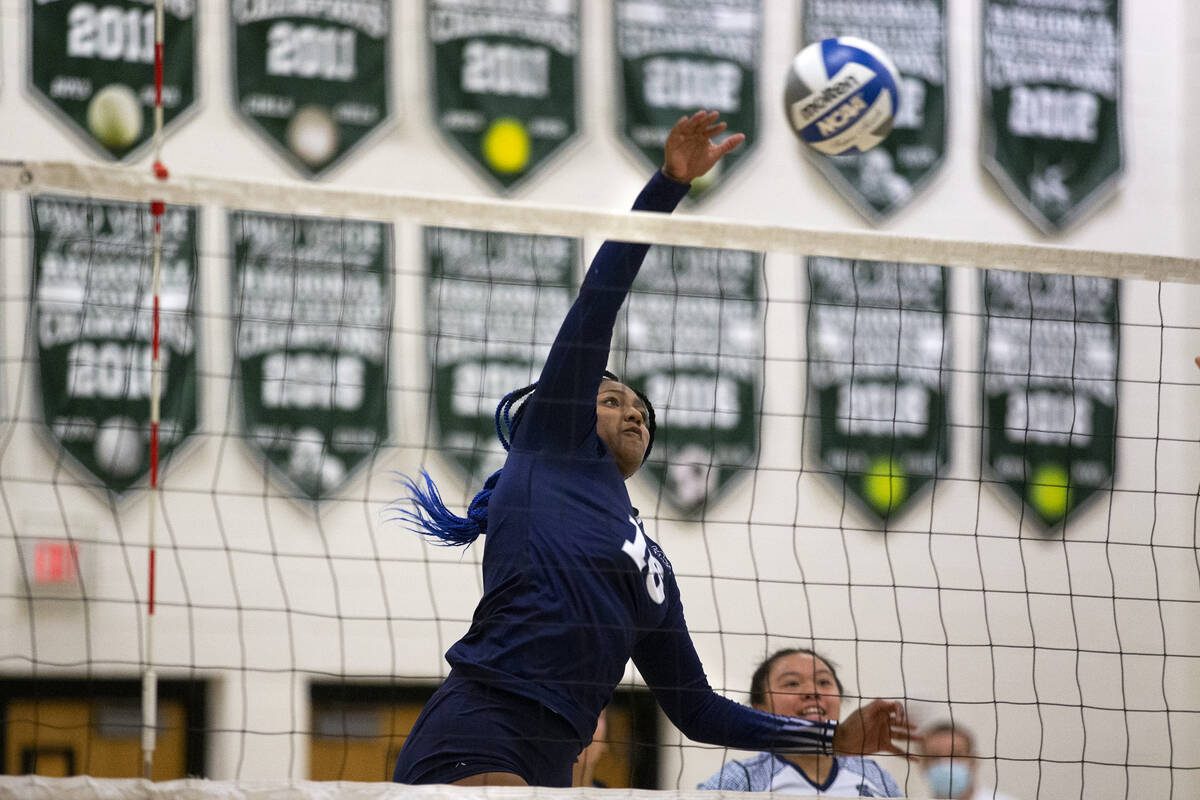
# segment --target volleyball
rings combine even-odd
[[[870,42],[856,37],[844,36],[821,40],[808,45],[795,56],[789,68],[784,91],[784,101],[787,118],[800,139],[821,153],[832,156],[865,152],[882,142],[890,132],[899,103],[898,84],[899,74],[891,60],[882,49]]]
[[[324,164],[335,154],[338,143],[338,129],[332,118],[324,108],[316,105],[306,105],[295,112],[286,129],[287,142],[290,149],[310,166],[318,166]]]
[[[86,118],[89,131],[105,147],[114,150],[119,150],[133,144],[141,134],[143,125],[142,109],[139,99],[133,89],[123,84],[110,84],[97,91],[88,105]]]

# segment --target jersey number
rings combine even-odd
[[[622,549],[633,561],[640,573],[646,571],[645,583],[650,598],[657,604],[662,604],[665,599],[665,590],[663,578],[664,571],[661,562],[653,555],[648,552],[647,543],[642,528],[636,519],[631,516],[629,520],[635,530],[635,537],[633,541],[623,542]]]

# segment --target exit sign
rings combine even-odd
[[[65,540],[42,539],[35,542],[33,547],[32,582],[38,586],[61,586],[65,584],[74,584],[78,579],[79,571],[78,550],[75,543]]]

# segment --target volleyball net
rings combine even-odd
[[[533,380],[592,254],[606,236],[654,243],[614,337],[613,370],[654,400],[660,425],[651,462],[629,485],[633,502],[675,566],[695,643],[717,691],[746,703],[751,672],[767,653],[786,646],[813,647],[837,666],[849,708],[875,697],[900,698],[922,726],[951,721],[973,735],[979,782],[1021,798],[1192,797],[1200,786],[1200,558],[1200,334],[1200,262],[1167,257],[752,225],[692,216],[598,211],[182,176],[163,183],[121,167],[0,162],[4,264],[0,516],[0,678],[6,772],[91,776],[137,792],[142,739],[143,675],[155,674],[155,780],[198,776],[232,782],[385,781],[419,708],[446,673],[443,652],[465,631],[481,591],[481,548],[437,549],[388,519],[398,474],[428,469],[458,511],[502,460],[491,417],[502,395]],[[608,749],[595,776],[607,786],[689,791],[740,753],[686,742],[661,716],[631,668],[609,709]],[[156,337],[162,355],[156,489],[148,488],[150,355]],[[150,200],[164,201],[159,296],[151,292]],[[880,757],[908,795],[928,796],[919,767]],[[0,791],[45,787],[5,778]]]

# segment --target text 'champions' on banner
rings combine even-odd
[[[31,199],[33,237],[32,320],[42,412],[52,440],[111,493],[120,496],[148,475],[150,467],[150,407],[153,333],[152,254],[153,223],[148,204],[39,195]],[[163,214],[160,304],[160,394],[159,457],[164,466],[198,427],[195,299],[197,268],[196,208],[167,205]]]
[[[758,88],[762,47],[762,0],[694,0],[685,4],[670,0],[617,0],[614,4],[614,38],[621,90],[618,134],[647,165],[654,169],[664,162],[666,138],[676,121],[700,108],[719,111],[730,132],[745,133],[748,141],[692,183],[691,198],[703,197],[746,157],[758,139]]]
[[[950,340],[947,334],[948,308],[948,279],[945,267],[813,257],[807,260],[810,296],[808,324],[808,380],[816,414],[810,414],[809,424],[820,466],[877,517],[886,521],[908,507],[916,493],[945,473],[949,460],[948,412],[951,370]]]
[[[983,385],[984,410],[983,445],[984,458],[991,471],[1024,502],[1047,528],[1061,523],[1081,504],[1111,482],[1116,468],[1117,382],[1119,347],[1118,282],[1113,279],[987,270],[984,283],[985,335]]]
[[[1068,227],[1111,194],[1123,170],[1121,123],[1122,81],[1121,0],[983,0],[984,81],[983,160],[1009,198],[1041,231],[1054,232]]]
[[[440,132],[498,189],[510,190],[536,172],[578,132],[580,22],[577,0],[558,0],[533,4],[514,0],[426,0],[427,31],[431,62],[433,117]]]
[[[758,455],[759,414],[764,370],[763,317],[760,295],[763,255],[744,251],[652,246],[628,300],[618,372],[626,384],[641,390],[655,407],[658,425],[653,449],[643,471],[659,484],[664,497],[682,513],[698,514],[756,462]]]
[[[884,141],[866,153],[829,157],[808,147],[804,148],[833,185],[870,221],[879,222],[907,205],[923,185],[935,174],[944,161],[948,121],[945,0],[857,0],[851,4],[839,0],[805,0],[803,30],[805,44],[842,35],[860,37],[884,49],[899,71],[900,100],[892,131]]]
[[[269,0],[231,0],[233,96],[237,112],[305,177],[317,177],[341,161],[348,153],[389,119],[391,23],[391,0],[346,0],[312,3],[276,3]]]
[[[123,160],[151,140],[154,130],[155,83],[155,9],[141,0],[102,0],[93,3],[80,0],[28,0],[27,7],[31,40],[28,47],[28,76],[31,94],[49,107],[98,154],[111,159]],[[170,55],[163,64],[162,99],[164,128],[168,128],[194,104],[196,81],[196,0],[167,0],[164,7],[164,52]]]
[[[425,228],[428,281],[426,315],[435,409],[436,446],[462,471],[468,486],[477,486],[502,465],[506,454],[497,440],[494,416],[499,401],[511,391],[535,382],[559,328],[573,300],[572,279],[580,257],[580,242],[571,238],[498,233],[449,228]]]
[[[391,225],[377,222],[234,211],[228,217],[233,256],[234,355],[239,373],[243,436],[279,479],[314,503],[338,493],[356,469],[370,462],[389,437],[388,402],[388,358],[393,307]]]

